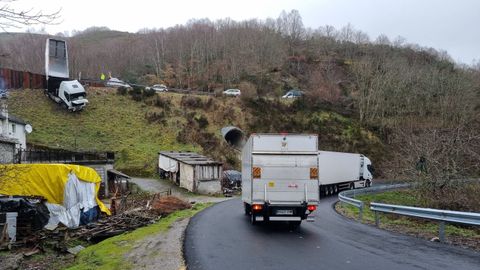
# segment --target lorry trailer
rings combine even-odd
[[[337,193],[341,190],[346,189],[351,189],[367,187],[371,186],[373,177],[372,175],[373,169],[370,159],[361,154],[326,151],[319,151],[318,154],[319,182],[319,187],[321,195],[331,195]]]
[[[313,214],[319,202],[318,151],[318,135],[284,134],[252,134],[242,148],[242,198],[245,214],[250,216],[250,220],[253,225],[258,222],[287,221],[293,227],[299,226],[303,220],[314,221],[315,218]]]

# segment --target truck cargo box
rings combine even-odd
[[[318,164],[318,139],[317,135],[279,134],[252,134],[244,147],[242,153],[242,199],[245,205],[245,213],[250,213],[253,219],[260,220],[301,222],[302,219],[307,219],[309,214],[312,221],[311,214],[319,201]],[[264,210],[255,213],[249,210],[253,206],[260,207]],[[310,207],[311,211],[306,209]]]

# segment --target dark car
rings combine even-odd
[[[226,188],[236,190],[234,189],[239,189],[241,186],[241,172],[233,170],[225,170],[223,174],[223,186]]]

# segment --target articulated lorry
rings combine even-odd
[[[86,92],[83,86],[76,80],[70,80],[69,78],[68,55],[66,42],[62,40],[52,39],[47,39],[46,44],[45,56],[46,58],[45,67],[47,87],[45,94],[51,99],[66,109],[73,111],[79,111],[83,109],[89,101],[86,98]]]
[[[365,156],[361,154],[324,151],[319,151],[318,154],[319,181],[320,193],[328,196],[339,192],[340,190],[367,187],[371,186],[373,169],[371,161]]]
[[[242,152],[242,199],[246,215],[249,215],[252,224],[265,221],[287,221],[293,227],[299,226],[303,220],[314,221],[313,213],[316,209],[319,202],[318,157],[318,139],[317,135],[252,134],[244,146]]]

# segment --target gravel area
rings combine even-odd
[[[168,231],[154,234],[138,242],[130,253],[126,254],[126,259],[134,265],[135,269],[152,269],[173,270],[186,269],[183,254],[183,244],[185,231],[190,219],[180,219],[174,222]],[[210,202],[217,203],[231,198],[205,196],[193,194],[181,188],[166,180],[143,178],[132,178],[131,181],[139,186],[140,189],[153,193],[165,191],[171,189],[172,195],[190,202],[203,203]]]
[[[184,189],[177,186],[170,181],[163,179],[141,178],[132,178],[131,181],[132,182],[139,186],[139,188],[145,191],[154,193],[159,192],[166,191],[171,188],[172,192],[172,196],[175,196],[190,202],[199,202],[203,203],[208,202],[214,202],[214,203],[223,201],[229,199],[224,197],[219,197],[200,195],[194,194]]]
[[[185,269],[185,266],[182,249],[184,237],[184,233],[190,219],[188,218],[179,220],[173,223],[171,228],[166,232],[161,232],[150,236],[137,244],[127,256],[126,259],[134,265],[135,269],[155,269],[172,270]]]

